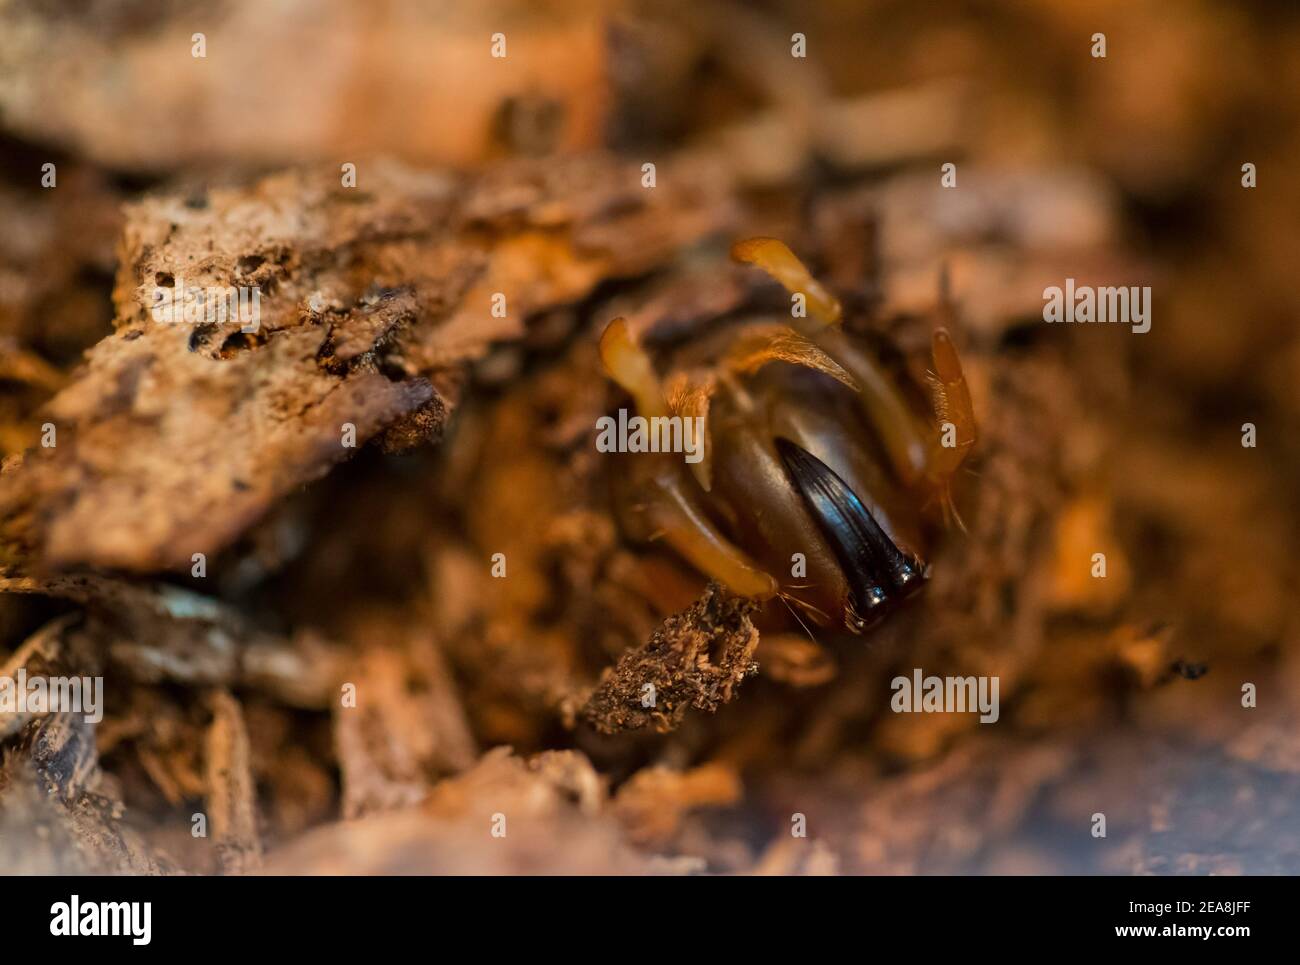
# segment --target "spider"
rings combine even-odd
[[[611,320],[600,339],[600,358],[606,374],[631,397],[638,414],[648,419],[677,416],[704,420],[704,456],[690,462],[666,452],[636,453],[614,475],[614,504],[622,527],[633,541],[661,541],[701,573],[739,595],[765,600],[779,598],[820,626],[862,634],[922,587],[930,570],[917,553],[920,508],[937,500],[946,522],[960,524],[951,496],[952,479],[976,442],[976,428],[969,391],[950,333],[938,325],[931,339],[933,369],[925,375],[933,412],[927,419],[867,344],[841,327],[843,307],[782,241],[755,237],[732,246],[732,258],[765,271],[791,292],[791,319],[753,318],[715,345],[662,374],[622,317]]]

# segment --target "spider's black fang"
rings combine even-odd
[[[776,438],[775,444],[787,471],[801,494],[808,508],[830,542],[851,586],[859,613],[869,620],[890,605],[898,603],[921,586],[927,575],[927,569],[921,561],[897,546],[850,487],[828,466],[800,446],[785,438]]]

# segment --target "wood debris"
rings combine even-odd
[[[865,4],[604,1],[417,5],[169,3],[0,3],[0,702],[0,828],[0,871],[27,874],[1274,874],[1300,870],[1300,624],[1295,617],[1299,298],[1285,217],[1299,196],[1284,172],[1300,147],[1289,90],[1261,88],[1255,64],[1293,64],[1298,26],[1133,0],[1108,29],[1153,38],[1142,56],[1087,63],[1076,10],[945,20]],[[806,624],[798,611],[731,596],[683,561],[660,530],[633,534],[617,496],[623,468],[593,446],[595,420],[628,404],[599,366],[599,333],[619,315],[661,371],[672,413],[726,412],[727,381],[785,372],[793,360],[851,382],[841,365],[786,329],[791,293],[727,257],[735,240],[780,237],[843,304],[843,331],[923,408],[935,326],[949,327],[971,392],[980,440],[951,490],[964,525],[944,528],[935,505],[914,507],[929,578],[924,590],[861,639]],[[1046,324],[1043,291],[1064,283],[1153,287],[1156,320],[1140,339],[1118,326]],[[890,683],[919,673],[999,682],[999,715],[897,710]],[[59,679],[103,700],[80,711],[17,698],[19,681]],[[1231,135],[1258,115],[1278,122],[1248,152],[1261,180],[1249,188]],[[702,510],[723,531],[740,526],[726,498]]]

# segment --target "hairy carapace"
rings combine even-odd
[[[976,430],[969,392],[948,329],[937,325],[932,336],[932,370],[925,374],[933,411],[928,419],[865,341],[841,329],[842,306],[782,241],[757,237],[734,245],[732,257],[766,271],[792,294],[792,317],[760,316],[736,324],[704,357],[678,363],[662,374],[622,317],[609,323],[600,341],[600,356],[607,375],[629,394],[642,417],[699,419],[704,451],[691,463],[670,452],[639,453],[623,461],[614,474],[614,497],[621,524],[632,539],[665,543],[700,572],[742,596],[784,600],[791,611],[821,626],[861,633],[924,585],[929,569],[919,556],[921,507],[937,503],[946,522],[960,521],[953,508],[950,483],[975,442]]]

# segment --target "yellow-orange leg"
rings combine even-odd
[[[777,593],[777,581],[730,541],[714,526],[690,492],[690,478],[670,453],[632,454],[636,467],[626,476],[619,479],[627,505],[625,517],[634,522],[634,535],[649,540],[661,539],[704,574],[722,583],[738,595],[768,598]],[[665,416],[670,412],[652,361],[631,332],[624,319],[618,317],[608,325],[600,341],[600,357],[609,377],[632,395],[640,415],[647,418]]]

